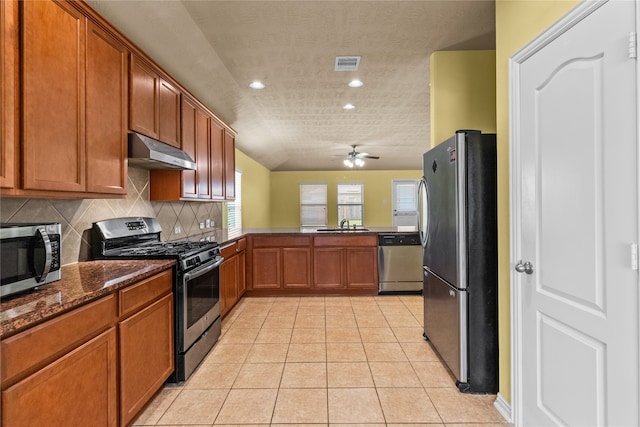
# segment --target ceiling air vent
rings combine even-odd
[[[357,71],[361,56],[337,56],[335,63],[335,71]]]

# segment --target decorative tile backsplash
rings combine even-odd
[[[225,204],[220,202],[149,202],[149,170],[130,167],[128,171],[128,193],[125,199],[28,199],[3,197],[0,201],[0,222],[59,222],[62,226],[62,265],[70,264],[91,259],[91,228],[93,222],[117,217],[134,216],[157,217],[162,228],[162,240],[176,240],[181,239],[198,240],[222,228],[222,214]],[[210,228],[200,229],[199,224],[206,223],[207,218],[215,225]],[[175,233],[177,227],[180,233]]]

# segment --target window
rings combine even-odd
[[[236,169],[235,174],[235,189],[236,191],[235,200],[231,202],[227,202],[227,227],[230,231],[235,230],[239,231],[242,227],[242,215],[241,198],[242,200],[241,192],[242,184],[241,186],[242,172]]]
[[[301,226],[327,226],[327,183],[300,183],[300,222]]]
[[[363,183],[343,183],[341,184],[337,184],[337,219],[338,225],[344,219],[348,220],[350,226],[360,226],[364,225],[363,220]]]

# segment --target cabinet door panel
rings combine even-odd
[[[15,188],[15,182],[17,146],[17,135],[18,125],[17,120],[18,78],[17,74],[18,32],[18,1],[0,1],[0,115],[0,188]]]
[[[130,74],[130,115],[129,126],[131,130],[138,132],[150,137],[159,139],[158,111],[159,99],[159,75],[147,65],[135,56],[132,55],[131,59]]]
[[[22,56],[23,100],[23,184],[25,189],[71,191],[85,191],[85,139],[84,135],[85,107],[85,17],[67,2],[39,1],[21,2],[23,10]]]
[[[159,87],[159,138],[160,140],[180,149],[180,92],[169,83],[161,79]]]
[[[105,332],[47,366],[2,392],[2,426],[48,426],[52,425],[101,426],[117,426],[117,394],[116,373],[117,369],[116,334],[115,327]]]
[[[122,194],[126,194],[127,174],[126,164],[127,152],[127,134],[128,52],[124,46],[100,28],[89,22],[87,30],[86,85],[86,141],[87,163],[87,190],[91,192]]]
[[[237,256],[229,257],[230,258],[225,257],[225,261],[221,264],[220,269],[221,309],[223,316],[234,305],[238,298],[237,291]]]
[[[352,288],[377,288],[378,284],[377,255],[377,248],[372,248],[361,247],[357,248],[346,248],[347,268],[347,287]]]
[[[210,117],[203,111],[196,108],[196,164],[197,162],[196,178],[198,185],[198,197],[202,199],[211,199],[210,162]]]
[[[253,264],[252,268],[253,276],[253,289],[270,288],[281,288],[281,253],[279,248],[264,248],[262,249],[254,249],[252,254],[253,256]]]
[[[343,275],[344,267],[344,250],[341,248],[314,248],[314,287],[319,288],[344,288],[344,283]]]
[[[136,415],[153,395],[161,388],[163,383],[174,370],[173,321],[173,295],[169,294],[160,300],[120,323],[120,405],[121,409],[120,413],[121,425],[127,425]]]
[[[181,144],[182,150],[186,152],[192,159],[197,160],[196,151],[196,115],[197,107],[189,100],[183,97],[182,100],[181,133],[182,131]],[[196,178],[196,171],[186,170],[181,172],[182,190],[182,196],[186,198],[198,198],[198,188]]]
[[[233,135],[229,132],[225,130],[224,135],[224,170],[225,192],[225,200],[235,200],[235,140]]]
[[[237,254],[238,260],[238,298],[242,297],[246,290],[246,251],[243,251]]]
[[[225,194],[224,179],[224,169],[225,165],[224,160],[224,142],[223,138],[225,130],[214,120],[211,120],[211,148],[210,159],[212,194],[212,198],[221,200],[224,199]]]
[[[283,266],[283,286],[286,288],[311,288],[311,248],[282,248]]]

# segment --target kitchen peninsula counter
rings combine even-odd
[[[68,265],[62,267],[62,280],[42,286],[25,294],[3,297],[0,303],[0,338],[4,338],[8,335],[35,325],[62,313],[109,294],[171,268],[176,264],[174,260],[107,260],[103,261],[91,261]]]
[[[411,230],[404,229],[403,227],[365,227],[368,231],[353,230],[347,231],[317,231],[320,227],[283,227],[281,228],[249,228],[233,230],[231,229],[222,229],[210,234],[210,240],[215,240],[222,245],[226,243],[235,241],[245,237],[253,235],[268,236],[288,235],[295,236],[310,236],[343,235],[347,236],[358,235],[374,235],[390,233],[417,234],[417,229]]]

